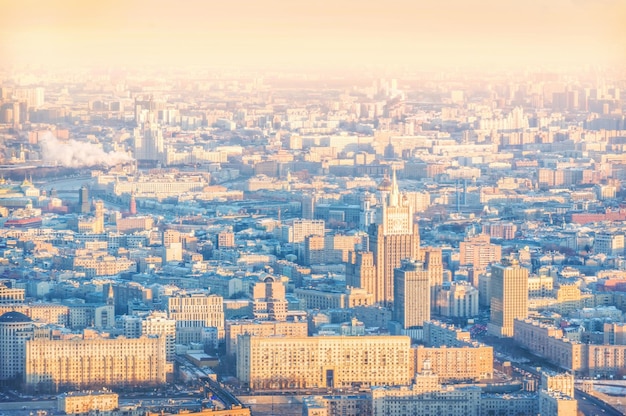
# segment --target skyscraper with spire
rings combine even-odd
[[[373,292],[376,302],[388,305],[393,304],[394,294],[394,269],[399,268],[405,259],[419,259],[419,236],[418,227],[413,218],[413,210],[410,204],[399,192],[395,170],[393,170],[391,182],[387,177],[382,181],[378,188],[380,195],[380,206],[377,212],[376,222],[369,227],[370,245],[373,254],[376,271],[376,277]]]

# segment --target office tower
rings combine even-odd
[[[578,402],[573,396],[569,396],[557,391],[551,391],[541,390],[539,394],[539,414],[542,415],[568,416],[578,414]]]
[[[441,312],[441,305],[437,302],[440,291],[442,290],[444,278],[444,274],[442,250],[440,248],[430,247],[424,247],[420,249],[420,253],[424,269],[428,271],[428,276],[430,287],[430,300],[431,312],[438,314]]]
[[[95,219],[94,223],[93,232],[99,234],[104,232],[104,202],[101,200],[99,200],[94,203],[95,209]]]
[[[18,377],[23,377],[25,368],[24,366],[25,360],[25,344],[27,340],[33,338],[33,324],[31,319],[27,316],[19,312],[11,311],[0,316],[0,380],[9,380]]]
[[[413,260],[403,260],[400,268],[395,269],[394,274],[394,298],[393,319],[399,323],[403,329],[410,329],[423,326],[424,321],[430,320],[430,288],[428,270],[424,270],[424,263]]]
[[[488,332],[493,335],[500,337],[513,337],[513,323],[515,319],[525,319],[528,315],[528,270],[520,266],[518,260],[511,258],[503,259],[501,263],[492,266],[491,289],[491,313],[490,322],[488,326]]]
[[[88,213],[92,210],[91,209],[89,198],[89,191],[86,185],[84,185],[80,188],[79,193],[79,212],[82,213]]]
[[[314,219],[315,208],[316,200],[316,195],[308,193],[302,195],[301,204],[301,218],[306,219]]]
[[[419,259],[419,240],[418,225],[414,223],[412,206],[399,193],[395,170],[394,170],[391,182],[386,178],[379,186],[381,205],[377,213],[376,223],[369,226],[370,246],[374,255],[374,261],[377,271],[373,294],[376,302],[384,303],[389,305],[393,303],[393,292],[394,269],[400,267],[402,259]]]
[[[287,317],[287,313],[288,303],[285,297],[285,285],[272,276],[266,276],[263,281],[255,284],[253,290],[253,313],[255,319],[274,321],[285,321]]]
[[[21,288],[15,288],[7,285],[8,282],[4,282],[0,281],[0,304],[7,304],[24,303],[25,295],[25,289]]]

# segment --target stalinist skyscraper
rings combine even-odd
[[[372,291],[376,302],[388,305],[393,304],[394,292],[394,269],[399,268],[405,259],[419,259],[419,237],[418,226],[413,219],[413,209],[406,199],[401,196],[398,187],[395,170],[394,169],[391,182],[386,178],[378,187],[380,194],[381,203],[377,213],[376,223],[369,226],[370,248],[373,253],[376,275],[373,287],[367,289]]]

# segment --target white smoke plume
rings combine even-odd
[[[130,162],[134,159],[124,152],[115,151],[106,152],[100,147],[93,143],[79,141],[71,139],[66,141],[60,141],[51,133],[46,133],[39,141],[42,158],[45,163],[61,166],[78,168],[82,167],[99,166],[112,166],[117,164]]]

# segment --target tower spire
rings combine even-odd
[[[397,182],[396,171],[395,167],[392,167],[392,182],[391,191],[389,197],[389,206],[393,206],[394,207],[399,205],[400,199],[399,190]]]

